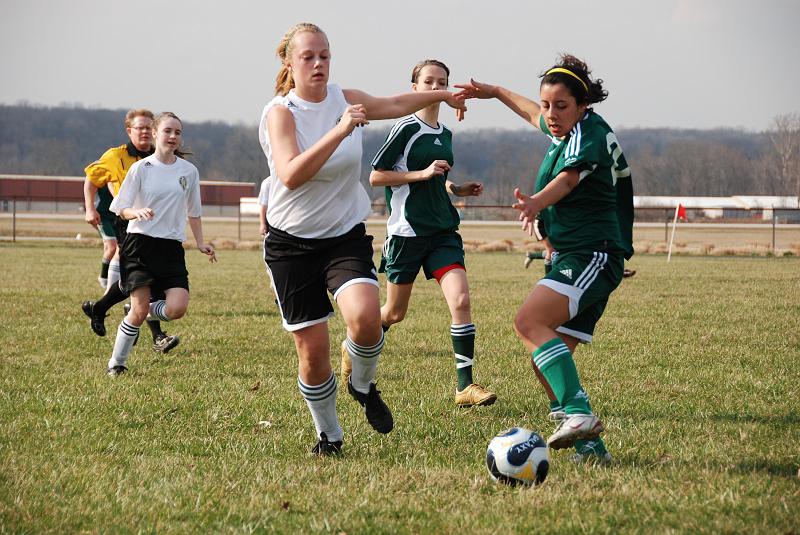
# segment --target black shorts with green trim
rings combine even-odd
[[[465,267],[465,257],[462,238],[456,231],[447,231],[430,236],[417,236],[413,237],[395,236],[390,236],[385,240],[379,272],[386,273],[388,281],[394,284],[407,284],[413,282],[422,267],[426,279],[434,278],[434,272],[441,268],[455,264]]]

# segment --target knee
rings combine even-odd
[[[406,309],[394,308],[387,308],[382,316],[382,321],[387,325],[392,325],[400,322],[404,320],[406,313]]]
[[[184,316],[186,312],[188,307],[188,303],[179,303],[177,304],[173,303],[171,304],[168,300],[165,308],[165,312],[168,317],[172,320],[178,319]]]
[[[358,315],[347,327],[352,340],[359,345],[367,345],[375,343],[380,337],[381,329],[381,318],[379,315],[363,313]]]
[[[525,340],[529,340],[532,338],[532,334],[537,330],[537,322],[531,316],[524,314],[520,311],[516,315],[513,323],[514,329],[518,337]]]
[[[149,312],[149,306],[145,303],[143,304],[133,304],[127,316],[126,315],[126,320],[130,323],[137,326],[141,326],[144,322]]]
[[[468,293],[464,292],[457,295],[453,301],[452,306],[454,312],[463,313],[469,313],[471,308],[470,297]]]

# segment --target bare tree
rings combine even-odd
[[[794,191],[800,205],[800,113],[796,112],[777,116],[773,122],[773,127],[767,134],[774,152],[774,161],[776,177],[780,183],[784,184],[788,191]]]

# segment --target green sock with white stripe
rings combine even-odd
[[[472,369],[474,358],[474,346],[476,329],[473,323],[465,324],[451,325],[450,330],[455,358],[458,386],[458,390],[462,391],[468,386],[473,383]]]
[[[560,338],[556,337],[544,344],[533,352],[532,358],[535,365],[541,372],[551,387],[556,397],[568,415],[577,414],[591,414],[586,393],[581,386],[576,367],[571,353],[566,345]]]

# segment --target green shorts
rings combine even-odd
[[[385,240],[379,272],[386,273],[388,282],[396,284],[408,284],[414,281],[421,267],[427,279],[433,278],[436,271],[444,267],[455,264],[465,267],[465,261],[463,243],[459,233],[451,231],[429,236],[406,237],[400,236],[390,236]]]
[[[560,252],[554,260],[551,271],[537,283],[548,287],[568,298],[570,319],[557,329],[558,332],[572,336],[585,343],[591,342],[595,326],[604,312],[609,296],[621,282],[624,266],[624,256],[620,253],[611,253],[595,251],[573,251],[569,252]]]
[[[115,223],[116,217],[113,213],[109,216],[101,215],[100,222],[98,226],[98,230],[102,239],[105,240],[116,240],[117,238],[115,228]]]

